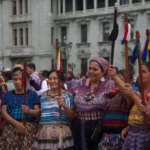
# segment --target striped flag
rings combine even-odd
[[[131,31],[131,25],[127,22],[126,21],[125,27],[124,36],[122,41],[122,45],[124,45],[125,41],[130,41]]]
[[[62,58],[59,47],[59,42],[57,38],[56,40],[56,67],[59,72],[62,72],[63,71],[62,66]]]
[[[134,64],[135,64],[136,60],[140,54],[141,47],[140,42],[137,42],[133,51],[132,58],[131,59],[131,63]]]
[[[63,71],[62,66],[62,57],[60,53],[60,50],[58,49],[57,62],[56,61],[57,66],[57,70],[60,72],[62,72]]]
[[[142,58],[141,58],[143,62],[146,62],[147,58],[148,50],[148,45],[149,41],[147,40],[146,40],[144,48],[142,52]]]

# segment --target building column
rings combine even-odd
[[[66,10],[66,4],[65,6],[66,2],[67,1],[63,0],[63,16],[65,16]]]
[[[31,14],[31,0],[28,0],[28,14]]]
[[[97,0],[94,0],[94,10],[96,13],[97,9]]]
[[[52,1],[53,0],[50,0],[50,8],[50,13],[52,13],[52,9],[51,8],[54,6],[51,6],[53,4]],[[54,12],[53,11],[53,13],[54,13]]]
[[[58,15],[59,17],[61,13],[61,9],[60,0],[58,0]]]
[[[83,0],[83,11],[85,14],[86,10],[86,0]]]
[[[108,0],[105,0],[105,9],[107,12],[108,8]]]
[[[17,46],[20,46],[20,30],[17,26]]]
[[[116,0],[118,1],[115,3],[119,4],[117,5],[120,6],[120,0]]]
[[[28,30],[28,45],[32,45],[32,23],[31,22],[27,24],[29,25],[27,26]]]
[[[142,0],[142,5],[145,5],[145,0]]]
[[[19,0],[17,0],[16,3],[16,5],[17,15],[21,14],[20,13]]]
[[[25,1],[23,0],[22,3],[22,15],[26,14],[25,13]]]
[[[129,0],[129,5],[132,5],[132,0]]]
[[[76,5],[76,0],[73,0],[73,15],[75,15],[76,11],[76,7],[75,9]]]

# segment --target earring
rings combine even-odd
[[[102,75],[101,82],[104,82],[105,80],[105,79]]]

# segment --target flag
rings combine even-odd
[[[62,69],[62,56],[61,56],[59,48],[58,48],[57,52],[58,50],[57,54],[57,58],[56,63],[58,72],[59,71],[60,72],[64,71]]]
[[[122,45],[126,42],[124,41],[129,41],[130,39],[131,29],[131,25],[127,22],[126,21],[125,27],[124,36],[122,41]]]
[[[146,62],[147,58],[148,49],[149,41],[150,40],[146,40],[144,48],[142,52],[142,57],[141,58],[143,62]]]
[[[150,51],[150,38],[148,41],[148,51]]]
[[[139,56],[140,55],[140,51],[141,47],[139,42],[137,42],[133,51],[131,61],[132,64],[135,64],[136,60]]]

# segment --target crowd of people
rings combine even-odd
[[[90,60],[87,74],[82,77],[79,73],[75,79],[73,72],[61,73],[54,69],[49,71],[45,69],[37,74],[35,64],[33,63],[28,64],[25,70],[19,63],[12,69],[6,69],[1,72],[0,81],[0,99],[1,103],[0,118],[0,125],[1,129],[0,140],[0,150],[149,150],[150,148],[150,67],[150,63],[147,62],[142,65],[143,84],[146,105],[142,104],[140,89],[139,85],[140,81],[138,79],[135,85],[133,82],[133,75],[129,74],[130,79],[129,83],[125,83],[126,79],[126,73],[124,69],[120,70],[116,67],[108,64],[108,63],[103,57],[95,57]],[[24,70],[27,73],[26,106],[24,103],[24,88],[22,84]]]

